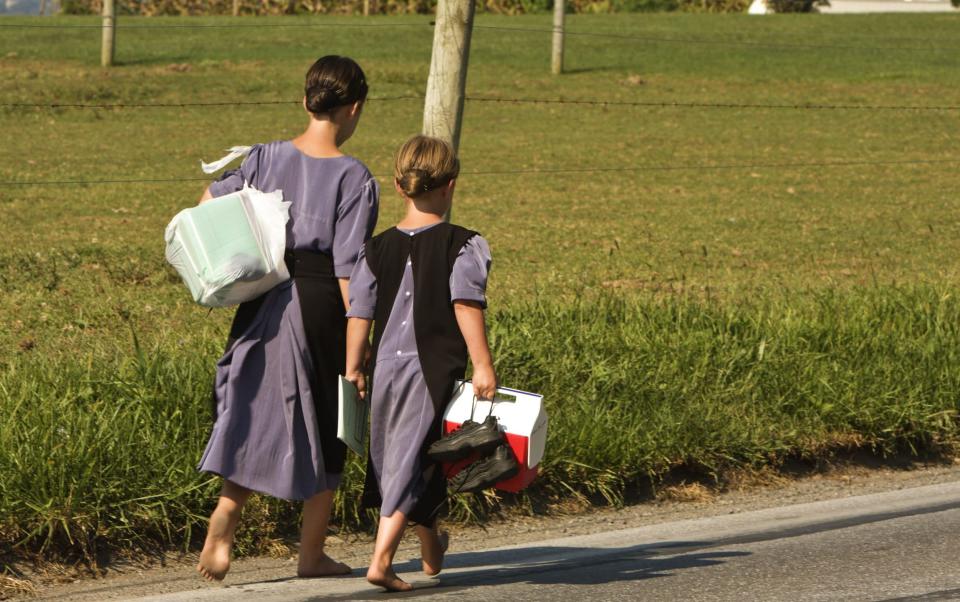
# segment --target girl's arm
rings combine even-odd
[[[338,282],[344,305],[346,311],[349,311],[350,307],[349,282],[350,282],[349,278],[338,278]]]
[[[470,357],[474,368],[472,381],[474,392],[478,399],[493,400],[497,386],[497,380],[486,335],[484,313],[482,306],[478,301],[458,300],[454,302],[455,314],[459,328],[465,339]]]
[[[349,289],[350,279],[348,278],[338,278],[338,282],[346,311],[349,312],[351,306]],[[369,342],[365,340],[363,355],[362,370],[367,368],[371,354]]]
[[[200,199],[198,203],[199,204],[204,202],[213,198],[213,196],[210,190],[210,189],[209,185],[205,190]]]
[[[366,381],[364,373],[364,367],[366,351],[371,324],[371,320],[352,317],[348,319],[346,343],[346,365],[344,378],[355,385],[362,400],[366,395]]]

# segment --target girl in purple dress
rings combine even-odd
[[[486,280],[491,260],[488,244],[479,234],[443,221],[450,208],[459,166],[451,145],[436,139],[417,135],[399,150],[395,166],[395,187],[405,201],[406,215],[398,225],[367,241],[351,277],[346,376],[366,397],[367,385],[363,370],[364,352],[370,329],[374,323],[372,374],[370,386],[371,436],[363,505],[380,507],[380,519],[374,553],[366,579],[393,592],[412,589],[393,571],[392,562],[407,522],[414,522],[421,545],[423,569],[430,576],[440,572],[448,534],[438,532],[435,515],[446,503],[446,480],[440,466],[427,459],[426,449],[440,437],[443,411],[453,393],[455,380],[464,377],[468,352],[474,368],[472,385],[479,398],[492,399],[497,383],[486,338],[484,318]]]
[[[241,189],[245,182],[262,191],[283,190],[284,201],[291,201],[285,256],[292,278],[257,299],[238,306],[225,353],[217,364],[214,388],[215,424],[198,469],[223,476],[224,482],[199,559],[198,570],[207,579],[221,580],[228,570],[235,530],[243,507],[252,491],[304,502],[298,576],[310,577],[349,573],[349,567],[328,557],[323,551],[334,488],[338,487],[346,456],[345,446],[337,439],[337,379],[344,369],[345,339],[348,280],[361,249],[376,225],[380,188],[363,163],[339,151],[358,125],[368,88],[363,71],[352,59],[327,55],[315,62],[306,75],[304,106],[310,117],[307,129],[297,138],[254,146],[238,170],[227,173],[207,189],[201,201]]]

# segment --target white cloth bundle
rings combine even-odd
[[[255,298],[290,278],[284,259],[286,232],[290,203],[283,201],[282,190],[266,193],[245,185],[241,191],[212,199],[194,207],[183,210],[172,219],[165,231],[166,259],[179,273],[197,303],[209,307],[220,307],[238,304]]]

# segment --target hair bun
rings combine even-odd
[[[339,107],[365,101],[368,89],[364,72],[356,62],[349,58],[335,55],[327,55],[319,59],[310,67],[305,78],[304,91],[307,111],[315,115],[325,114]]]
[[[307,108],[311,113],[318,114],[326,113],[341,104],[341,100],[338,91],[328,85],[319,84],[312,87],[307,91],[306,98],[306,104]]]
[[[406,195],[411,197],[429,191],[434,188],[434,181],[432,176],[429,171],[417,168],[411,168],[403,172],[398,181],[401,188]]]
[[[396,183],[405,196],[412,198],[439,188],[446,185],[459,175],[459,162],[451,145],[447,142],[439,139],[421,135],[417,135],[407,140],[395,156],[394,175]]]

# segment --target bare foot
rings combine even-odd
[[[232,534],[229,528],[229,518],[215,512],[211,518],[204,546],[200,555],[197,570],[203,577],[210,581],[222,581],[229,570],[232,544]]]
[[[399,592],[412,590],[413,586],[398,577],[391,567],[385,570],[382,570],[371,566],[368,570],[366,578],[369,583],[385,588],[389,592]]]
[[[445,553],[449,545],[449,532],[443,531],[431,538],[421,540],[421,546],[422,566],[424,573],[430,576],[435,576],[441,572]]]
[[[317,578],[321,577],[345,575],[351,573],[351,568],[347,565],[341,562],[336,561],[322,552],[319,558],[312,559],[301,556],[298,563],[297,576],[301,578]]]

